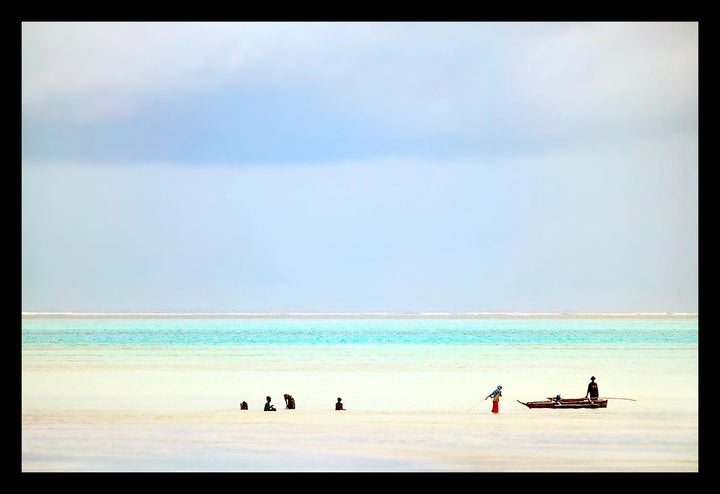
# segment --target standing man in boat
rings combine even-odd
[[[592,400],[596,400],[599,396],[599,392],[597,383],[595,381],[595,376],[591,376],[591,381],[588,385],[587,391],[586,394],[586,398],[589,398],[588,397]]]
[[[498,413],[499,411],[499,399],[501,396],[502,385],[498,385],[496,389],[489,395],[484,399],[492,398],[493,402],[492,413]]]

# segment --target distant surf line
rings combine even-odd
[[[140,318],[157,317],[188,317],[249,318],[481,318],[504,317],[531,318],[556,317],[566,318],[589,317],[698,317],[698,312],[67,312],[29,312],[23,311],[21,317],[136,317]]]

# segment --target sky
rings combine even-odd
[[[698,24],[681,22],[519,23],[364,22],[278,23],[97,23],[22,23],[21,122],[22,311],[29,312],[697,312],[698,302]]]

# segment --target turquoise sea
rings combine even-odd
[[[22,342],[24,347],[39,345],[113,345],[134,346],[157,345],[180,346],[207,346],[366,345],[370,344],[393,345],[558,345],[665,345],[698,344],[697,317],[690,315],[573,315],[333,315],[33,315],[23,317]]]
[[[698,462],[698,315],[692,314],[23,314],[22,321],[23,466],[28,470],[394,470],[524,470],[696,471]],[[565,412],[530,410],[517,403],[557,395],[583,397],[591,375],[597,378],[601,396],[613,398],[606,410]],[[490,425],[515,441],[496,443],[495,456],[480,452],[479,445],[495,441]],[[492,417],[486,395],[502,384],[501,413]],[[159,445],[167,445],[168,435],[180,439],[174,448],[139,458],[137,451],[152,451]],[[261,409],[269,394],[280,410],[271,420]],[[252,448],[261,447],[283,451],[264,463]],[[239,434],[254,441],[217,445],[226,434]],[[289,448],[269,438],[272,434],[292,435],[296,442]],[[584,465],[569,463],[568,455],[574,448],[587,457]],[[340,396],[349,412],[340,419],[332,408]],[[297,410],[283,410],[284,393],[295,396]],[[601,427],[601,439],[584,438],[584,431]],[[249,412],[238,412],[239,401],[249,402]],[[192,451],[197,443],[207,444],[201,455]],[[347,449],[349,444],[362,444],[364,449]]]

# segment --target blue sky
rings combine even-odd
[[[698,303],[698,25],[694,23],[624,23],[24,23],[22,27],[22,307],[24,311],[337,312],[359,311],[538,312],[695,312]]]

